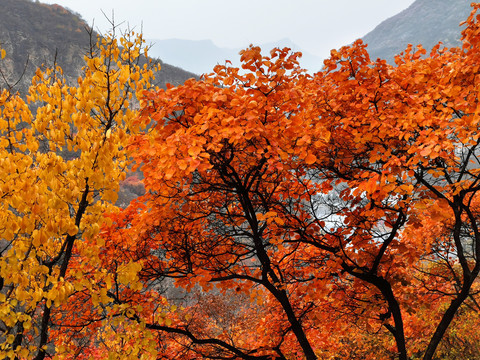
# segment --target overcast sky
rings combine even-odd
[[[46,3],[56,3],[77,12],[90,24],[95,20],[95,25],[103,33],[108,27],[108,22],[102,11],[110,17],[113,10],[115,23],[125,22],[139,30],[143,24],[143,35],[149,39],[166,39],[211,40],[219,47],[247,47],[250,43],[259,44],[289,38],[306,51],[324,58],[329,54],[330,49],[346,45],[369,32],[382,21],[396,14],[412,4],[415,0],[133,0],[40,0]]]

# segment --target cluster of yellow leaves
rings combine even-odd
[[[0,290],[1,358],[9,357],[14,353],[24,359],[43,355],[51,342],[48,337],[52,314],[70,301],[70,297],[81,292],[92,298],[100,291],[101,302],[112,302],[105,294],[112,286],[110,278],[98,269],[99,256],[103,241],[98,235],[104,221],[103,214],[114,210],[120,181],[124,179],[129,161],[126,151],[128,135],[138,129],[133,123],[141,103],[144,89],[149,88],[154,71],[148,64],[142,65],[140,55],[144,40],[132,32],[118,40],[113,34],[99,39],[86,56],[82,75],[76,84],[66,84],[60,68],[37,70],[26,101],[15,94],[3,89],[0,95],[0,216],[2,220],[0,227]],[[121,274],[134,286],[136,278],[125,269]],[[47,334],[46,339],[38,336],[43,333]],[[61,348],[54,352],[60,356]],[[1,57],[6,55],[2,48]]]

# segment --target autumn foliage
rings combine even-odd
[[[5,92],[2,105],[2,183],[3,251],[1,259],[3,355],[16,357],[175,359],[477,359],[480,339],[475,329],[480,325],[478,300],[480,261],[480,179],[478,70],[480,62],[480,5],[476,5],[465,25],[462,48],[444,49],[439,45],[427,56],[423,49],[410,47],[396,58],[396,66],[370,59],[365,45],[360,41],[332,53],[321,71],[310,76],[298,66],[298,54],[275,48],[268,57],[252,46],[241,52],[242,69],[220,65],[200,80],[190,79],[182,86],[146,91],[151,73],[135,64],[139,42],[123,42],[124,49],[115,48],[113,37],[98,45],[106,54],[86,58],[85,76],[74,89],[61,83],[50,73],[38,73],[30,100],[46,102],[32,115],[26,103]],[[129,157],[143,173],[145,193],[123,210],[113,206],[120,179],[130,186],[139,186],[139,180],[132,175],[124,181]],[[140,111],[131,110],[128,97],[132,90],[140,101]],[[65,162],[63,151],[74,151],[76,156]]]
[[[85,59],[83,74],[75,85],[66,84],[60,68],[37,70],[26,101],[13,92],[3,90],[0,95],[0,194],[1,198],[0,253],[0,358],[29,358],[42,359],[55,354],[61,358],[67,347],[75,345],[75,340],[68,338],[71,329],[83,328],[82,322],[103,319],[102,313],[95,307],[74,307],[82,299],[98,306],[100,299],[104,299],[113,275],[98,267],[99,259],[104,241],[98,234],[104,221],[104,213],[113,211],[120,182],[124,178],[128,160],[126,149],[129,133],[136,131],[132,120],[138,115],[131,104],[138,103],[153,74],[151,68],[138,65],[144,40],[130,33],[118,40],[113,33],[97,40],[92,36],[92,45]],[[90,333],[78,341],[88,341]]]

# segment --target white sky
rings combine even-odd
[[[329,54],[330,49],[346,45],[369,32],[382,21],[396,14],[412,4],[415,0],[134,0],[40,0],[45,3],[57,3],[78,13],[91,25],[95,19],[95,26],[102,32],[108,31],[108,22],[102,12],[111,17],[113,10],[115,23],[125,22],[139,30],[143,24],[144,37],[150,39],[177,39],[200,40],[211,39],[217,46],[235,48],[275,41],[285,38],[289,38],[306,51],[324,58]]]

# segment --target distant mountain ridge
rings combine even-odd
[[[459,23],[467,19],[472,9],[470,0],[416,0],[413,4],[403,11],[379,24],[375,29],[363,37],[363,41],[368,44],[368,50],[370,55],[373,60],[379,58],[386,59],[389,63],[393,63],[394,56],[405,50],[408,44],[416,45],[421,44],[429,52],[440,40],[447,47],[451,47],[460,45],[461,30]]]
[[[160,40],[158,39],[147,39],[153,45],[149,53],[156,57],[160,58],[167,62],[174,64],[184,69],[200,75],[200,74],[212,72],[215,65],[220,64],[224,64],[226,60],[231,61],[234,66],[240,66],[240,57],[239,53],[242,48],[226,48],[217,46],[210,40],[195,40],[173,39]],[[302,57],[300,61],[301,66],[311,71],[318,71],[323,65],[321,58],[304,51],[289,39],[282,39],[278,41],[259,45],[266,54],[275,47],[288,47],[295,51],[302,51]]]
[[[30,83],[35,70],[43,64],[53,66],[54,62],[61,66],[67,79],[72,82],[76,81],[83,65],[83,57],[90,45],[90,38],[86,30],[89,26],[79,15],[68,10],[59,5],[50,5],[28,0],[0,0],[0,46],[6,50],[7,56],[1,61],[1,66],[5,79],[0,76],[0,88],[5,87],[7,82],[11,85],[20,80],[16,87],[21,93],[25,93]],[[162,62],[162,70],[156,74],[156,83],[160,86],[164,86],[168,82],[175,84],[183,83],[187,79],[196,75]]]
[[[417,45],[421,43],[428,52],[440,41],[447,47],[459,46],[462,28],[458,25],[467,18],[471,11],[470,0],[417,0],[403,11],[379,24],[375,29],[363,37],[363,41],[368,44],[368,50],[372,59],[381,58],[393,64],[395,55],[404,51],[408,44]],[[234,66],[239,66],[239,52],[242,48],[226,48],[217,46],[210,40],[199,40],[169,39],[165,40],[149,39],[152,44],[151,54],[177,66],[197,74],[212,72],[213,68],[216,64],[224,64],[226,60],[231,60]],[[298,46],[288,39],[283,39],[277,42],[259,45],[266,53],[274,47],[289,47],[296,51],[302,51],[301,66],[312,72],[322,69],[323,63],[321,58],[303,51]]]

